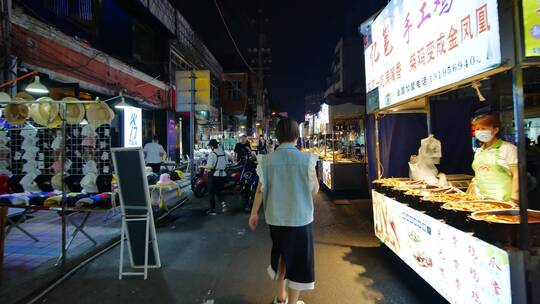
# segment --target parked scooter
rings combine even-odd
[[[241,182],[240,180],[241,188],[241,195],[244,208],[244,211],[250,213],[253,203],[259,180],[259,177],[256,172],[257,165],[257,161],[255,157],[251,156],[247,160],[242,173]]]
[[[233,189],[240,190],[240,182],[244,168],[245,164],[238,164],[227,166],[225,170],[227,174],[227,178],[224,185],[224,190]],[[191,187],[195,197],[200,198],[204,197],[208,191],[209,177],[208,174],[210,173],[203,168],[201,168],[198,172],[193,178]]]

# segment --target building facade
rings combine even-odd
[[[177,71],[188,70],[209,70],[208,92],[211,100],[206,110],[214,115],[216,120],[220,118],[217,112],[218,90],[222,71],[220,65],[179,12],[166,0],[139,0],[125,1],[115,0],[101,1],[97,0],[59,1],[34,0],[18,1],[3,0],[0,9],[2,37],[12,39],[2,39],[0,57],[7,58],[8,64],[4,64],[3,75],[20,75],[30,70],[37,71],[45,85],[58,88],[55,98],[73,96],[80,99],[109,98],[123,94],[130,105],[143,108],[143,133],[146,142],[155,134],[160,137],[162,143],[166,143],[169,154],[179,156],[182,139],[181,130],[190,129],[179,127],[183,113],[178,113],[175,102],[176,96],[175,76]],[[121,140],[121,121],[115,121],[113,126],[119,144]],[[25,85],[25,81],[18,81],[19,86]],[[10,66],[13,70],[7,71],[6,66]],[[116,115],[122,119],[122,113]],[[191,136],[185,133],[183,138]]]
[[[325,102],[331,104],[340,104],[349,102],[356,104],[361,104],[365,105],[365,80],[364,71],[363,44],[361,37],[354,36],[341,38],[337,44],[334,51],[334,57],[327,83],[327,88],[324,94]]]

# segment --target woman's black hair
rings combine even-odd
[[[279,121],[275,131],[277,140],[281,143],[288,142],[292,142],[298,139],[299,135],[299,128],[298,123],[293,119],[289,118],[285,118]]]

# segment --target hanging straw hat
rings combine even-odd
[[[78,124],[83,121],[83,120],[85,116],[85,109],[83,104],[79,103],[68,103],[67,102],[66,107],[65,119],[68,124]],[[77,101],[79,100],[73,97],[66,97],[61,100],[66,101]],[[61,112],[60,114],[64,119],[64,113]]]
[[[96,104],[91,104],[88,108],[86,112],[87,119],[90,125],[91,125],[95,128],[97,128],[104,124],[110,124],[114,118],[114,112],[109,107],[106,103],[98,103]]]
[[[8,104],[5,109],[4,114],[7,121],[12,125],[20,125],[24,123],[29,116],[29,109],[27,105],[23,104]],[[24,101],[21,97],[17,97],[13,99],[15,100],[13,101]]]
[[[30,107],[30,117],[39,125],[51,128],[57,127],[62,123],[58,116],[59,112],[59,104],[52,103],[52,99],[48,97],[42,97],[37,100],[38,103],[32,104]]]
[[[19,92],[16,94],[16,98],[19,98],[25,101],[33,101],[36,99],[33,96],[28,93],[24,92]]]
[[[11,102],[11,98],[10,95],[4,92],[0,92],[0,102]]]

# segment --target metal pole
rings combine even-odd
[[[64,173],[65,168],[66,152],[66,139],[67,141],[66,130],[66,104],[61,104],[61,111],[63,111],[62,120],[62,133],[63,141],[61,153],[62,163],[62,172],[61,176],[62,180],[62,214],[61,218],[62,224],[61,231],[62,229],[62,237],[61,241],[62,243],[62,247],[61,251],[62,253],[62,257],[61,266],[62,272],[66,272],[66,266],[67,250],[66,246],[67,242],[66,238],[67,230],[67,224],[66,209],[67,205],[66,186],[64,182],[65,178]]]
[[[380,151],[379,132],[379,118],[378,114],[374,114],[375,124],[375,141],[376,153],[375,158],[376,156],[377,175],[377,179],[383,178],[382,177],[382,172],[380,162]]]
[[[195,107],[196,97],[195,82],[196,76],[194,70],[192,70],[190,75],[191,81],[191,91],[190,114],[190,132],[189,136],[190,140],[190,171],[192,175],[193,173],[195,168],[194,167],[194,147],[195,125]]]
[[[524,101],[523,78],[523,71],[521,65],[523,58],[523,39],[521,33],[520,0],[513,0],[514,9],[515,59],[515,64],[512,72],[513,76],[513,82],[512,86],[513,90],[514,112],[514,120],[516,128],[516,134],[518,150],[519,182],[520,227],[520,238],[519,246],[521,250],[529,250],[528,207],[528,196],[526,158],[524,115]]]

